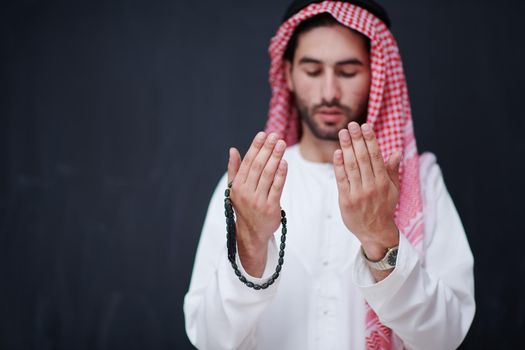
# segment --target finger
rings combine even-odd
[[[360,189],[362,185],[361,176],[359,168],[352,144],[350,135],[347,129],[342,129],[339,133],[339,139],[341,147],[342,152],[342,156],[344,167],[346,173],[347,179],[350,183],[350,190],[354,189],[356,190]]]
[[[282,193],[284,186],[287,173],[287,168],[288,168],[286,160],[281,159],[274,179],[269,192],[268,201],[271,203],[279,203]]]
[[[399,173],[399,168],[401,160],[401,153],[396,151],[396,152],[392,153],[388,160],[387,165],[387,171],[390,178],[398,190],[400,188]]]
[[[369,124],[366,123],[361,126],[362,134],[366,144],[370,158],[373,173],[376,179],[386,179],[387,175],[384,159],[383,159],[380,148],[372,128]]]
[[[257,186],[256,191],[262,193],[266,198],[269,194],[270,188],[274,180],[277,169],[284,154],[286,148],[286,144],[283,140],[279,140],[276,144],[265,166],[260,178]]]
[[[333,159],[334,171],[336,179],[339,195],[348,195],[350,192],[350,184],[344,166],[343,154],[342,150],[337,150],[334,152]]]
[[[253,141],[240,166],[237,176],[240,183],[245,183],[252,163],[259,151],[263,146],[267,136],[265,132],[259,132],[255,137]]]
[[[361,176],[361,180],[363,187],[368,187],[373,185],[374,181],[372,169],[370,161],[369,153],[362,135],[361,129],[356,122],[351,122],[349,125],[349,130],[352,141],[352,144],[359,168]]]
[[[266,139],[262,147],[259,151],[252,163],[249,170],[248,176],[246,180],[246,184],[248,184],[251,189],[256,190],[262,172],[265,167],[268,160],[273,151],[278,139],[277,133],[271,133]]]
[[[232,147],[229,150],[228,174],[228,185],[231,181],[232,182],[239,170],[239,169],[241,162],[241,157],[239,152],[236,148]]]

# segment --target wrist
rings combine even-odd
[[[367,258],[371,261],[378,261],[382,259],[390,248],[394,247],[399,245],[399,231],[396,227],[388,230],[381,234],[372,235],[373,239],[361,241],[363,251]]]
[[[265,282],[261,284],[250,281],[244,276],[240,269],[240,265],[244,265],[244,271],[255,277],[260,278],[265,270],[268,251],[268,242],[272,236],[270,234],[262,246],[253,249],[254,246],[244,244],[243,238],[257,238],[257,236],[252,234],[245,235],[252,232],[247,231],[243,232],[242,228],[239,230],[242,225],[238,225],[239,221],[236,222],[232,204],[229,196],[232,183],[230,182],[225,192],[224,206],[225,210],[227,238],[227,247],[228,259],[238,279],[249,288],[256,290],[265,289],[272,285],[279,276],[284,262],[284,252],[286,237],[286,212],[281,208],[281,223],[282,227],[281,234],[281,240],[278,263],[272,276]],[[241,264],[242,260],[242,255],[250,251],[252,256],[260,256],[254,259],[257,261],[250,261],[249,252],[245,264]],[[246,250],[245,247],[251,247]]]
[[[238,232],[237,237],[237,243],[238,255],[244,269],[247,273],[253,277],[260,278],[264,272],[267,260],[268,248],[268,242],[266,242],[250,239],[255,236],[245,231],[244,232],[245,234]]]
[[[244,249],[243,245],[237,244],[238,248],[238,256],[243,267],[246,272],[251,276],[257,278],[261,278],[264,272],[266,266],[267,260],[267,248],[256,252]]]
[[[255,244],[247,242],[242,239],[237,239],[237,243],[238,253],[240,257],[249,259],[253,261],[261,261],[266,260],[267,255],[268,251],[268,243],[262,244]]]
[[[238,249],[241,250],[246,255],[253,258],[257,258],[266,257],[269,239],[263,239],[255,232],[253,232],[241,223],[237,223],[237,232],[236,236]]]

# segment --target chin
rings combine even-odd
[[[341,122],[338,124],[327,124],[317,125],[317,129],[319,133],[324,134],[331,134],[335,135],[336,138],[338,138],[338,134],[341,129],[347,128],[349,122],[345,121],[346,122]]]
[[[307,122],[303,124],[303,127],[306,127],[309,131],[315,138],[320,140],[335,141],[339,140],[338,134],[340,130],[346,127],[346,125],[340,125],[336,124],[332,125],[327,125],[322,122],[316,121],[312,124]]]
[[[335,126],[329,130],[318,128],[314,130],[311,130],[312,134],[318,139],[323,140],[338,141],[339,139],[338,135],[339,131],[343,128],[340,128]]]

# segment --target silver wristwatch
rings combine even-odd
[[[379,261],[372,261],[368,259],[361,245],[361,251],[362,255],[366,261],[368,266],[374,269],[383,271],[391,269],[395,267],[397,258],[398,249],[399,245],[388,249],[384,257]]]

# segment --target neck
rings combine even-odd
[[[303,124],[303,132],[299,145],[300,152],[303,158],[309,161],[315,162],[328,163],[333,163],[333,155],[334,151],[340,148],[339,142],[330,140],[323,140],[316,137],[312,134],[307,126]]]

